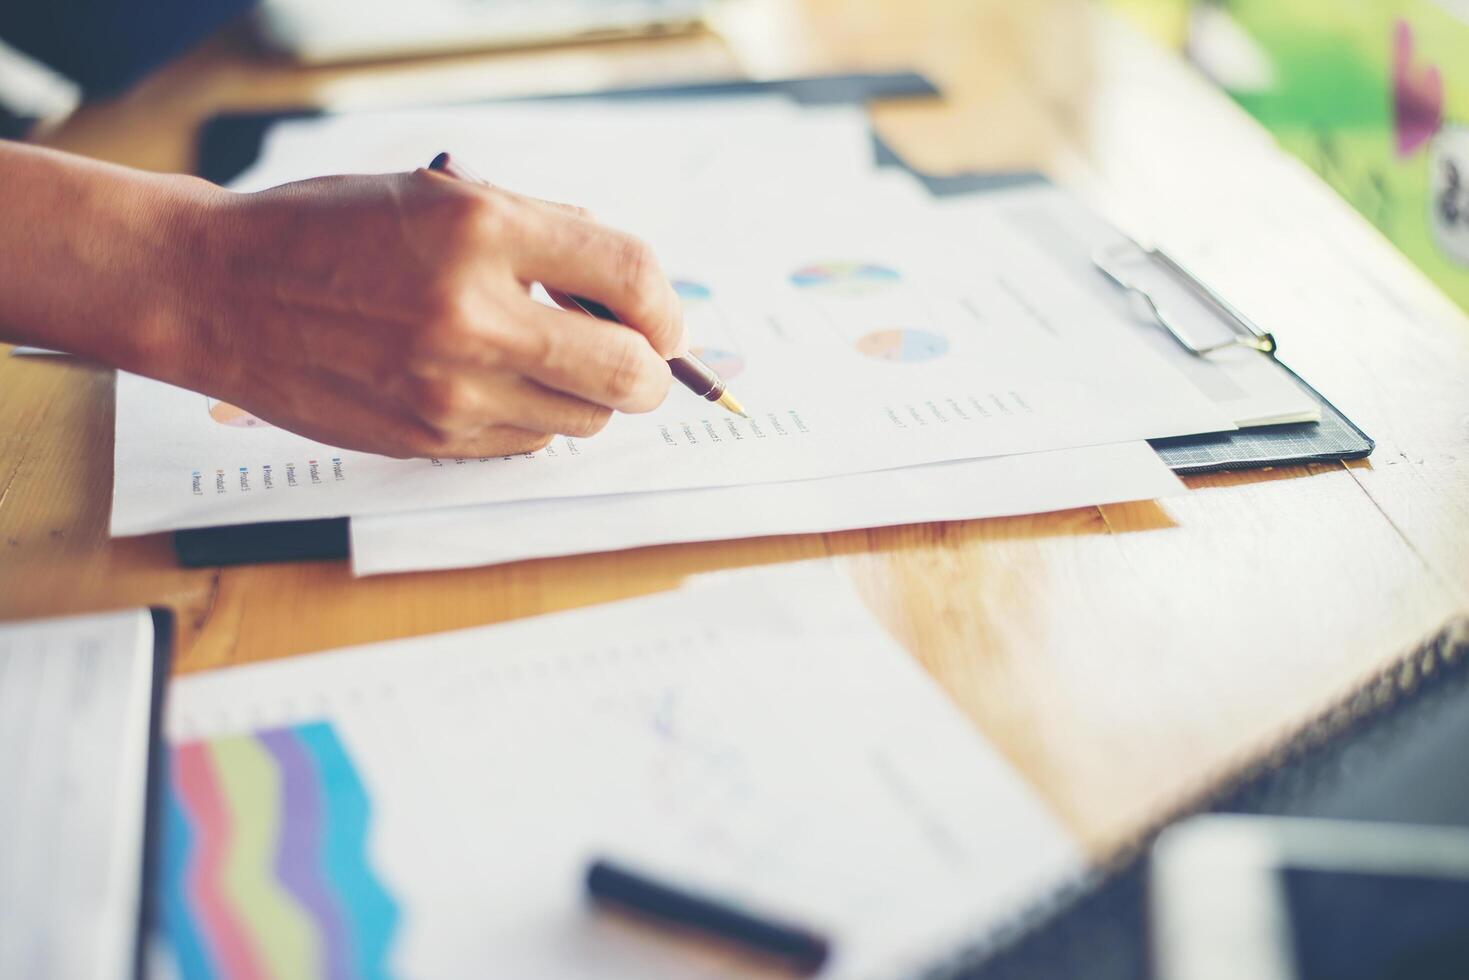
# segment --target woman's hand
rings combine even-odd
[[[274,424],[331,445],[402,456],[486,456],[535,450],[556,434],[591,436],[605,425],[613,411],[643,412],[660,404],[671,382],[666,360],[684,345],[679,302],[647,246],[579,212],[430,172],[312,179],[254,194],[235,194],[186,178],[152,176],[83,162],[61,176],[85,200],[30,224],[31,235],[63,270],[74,298],[43,304],[32,324],[23,309],[12,316],[0,286],[0,323],[16,339],[68,349],[224,399]],[[537,303],[527,292],[532,283],[601,301],[619,315],[622,326]],[[65,169],[71,158],[25,149]],[[90,318],[88,332],[79,334],[75,318]]]

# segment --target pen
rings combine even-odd
[[[709,401],[717,403],[729,411],[742,417],[748,417],[742,405],[728,389],[726,382],[711,368],[691,352],[669,359],[668,363],[673,377],[695,394]],[[485,183],[445,152],[440,152],[429,165],[429,169],[471,182]],[[571,301],[589,315],[614,323],[620,322],[616,315],[605,305],[584,297],[570,296]]]
[[[830,944],[825,938],[802,928],[780,922],[721,900],[698,895],[684,889],[660,882],[605,859],[597,859],[590,865],[586,878],[587,891],[596,902],[665,924],[695,931],[736,945],[749,952],[758,953],[802,976],[818,971],[829,956]]]

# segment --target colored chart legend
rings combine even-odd
[[[172,750],[160,899],[163,930],[179,973],[183,978],[304,977],[382,977],[399,918],[399,907],[368,865],[367,840],[371,827],[371,801],[350,757],[330,723],[320,722],[181,744]]]
[[[861,293],[888,287],[900,281],[902,276],[895,270],[881,265],[858,262],[830,262],[806,266],[791,274],[790,280],[797,288],[846,293]]]

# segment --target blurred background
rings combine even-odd
[[[1086,146],[1096,57],[1086,0],[667,0],[381,0],[11,0],[0,13],[0,132],[29,134],[81,152],[104,145],[116,155],[115,126],[146,130],[160,115],[174,121],[227,107],[300,102],[335,105],[463,99],[547,86],[585,88],[715,74],[771,75],[922,64],[952,103],[998,123],[974,128],[970,140],[926,141],[947,149],[917,163],[933,170],[1018,168],[1060,154],[1060,141]],[[1164,45],[1185,56],[1376,227],[1457,303],[1469,308],[1469,4],[1462,0],[1095,0]],[[184,149],[140,140],[134,164],[162,169],[183,167]],[[138,115],[111,110],[95,135],[85,103],[135,102]],[[906,112],[902,127],[924,125]]]
[[[1113,0],[1114,7],[1162,42],[1182,51],[1267,129],[1283,148],[1305,162],[1462,306],[1469,307],[1469,41],[1469,3],[1436,0]]]

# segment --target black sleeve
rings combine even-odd
[[[250,7],[254,0],[0,0],[0,40],[79,83],[88,96],[107,95],[121,91],[148,71],[180,53]]]

